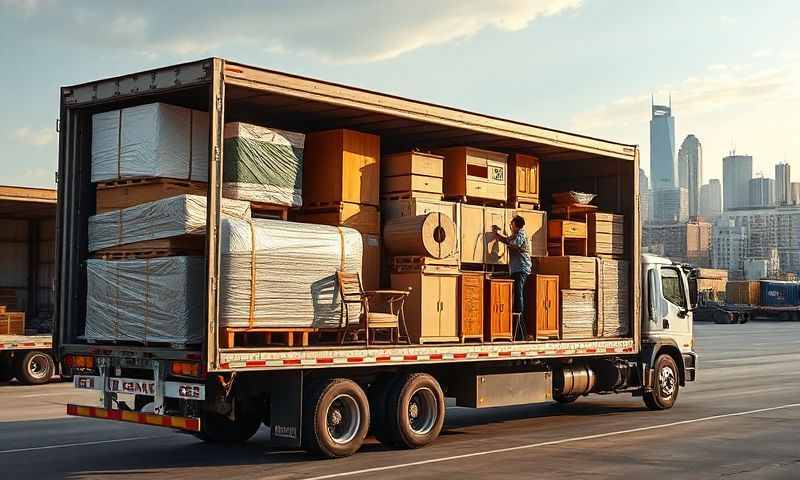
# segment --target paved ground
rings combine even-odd
[[[69,385],[56,383],[40,387],[0,386],[0,478],[140,479],[161,478],[193,480],[227,478],[375,478],[464,479],[509,478],[581,479],[590,478],[705,479],[709,478],[800,479],[800,323],[753,323],[745,325],[698,324],[695,334],[701,356],[699,381],[682,390],[676,407],[666,412],[645,411],[639,399],[623,395],[589,397],[569,406],[545,405],[475,411],[461,408],[449,408],[446,431],[434,445],[417,451],[393,451],[372,442],[354,457],[332,461],[313,460],[302,452],[271,451],[266,445],[268,434],[264,429],[245,447],[222,447],[203,444],[192,437],[162,429],[104,421],[63,417],[64,403],[70,400],[92,400],[92,395],[73,393]]]

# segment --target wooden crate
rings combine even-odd
[[[207,183],[165,178],[140,178],[138,179],[125,179],[98,183],[96,187],[96,212],[100,213],[127,208],[132,206],[178,195],[187,194],[206,196],[207,190]]]
[[[549,256],[547,257],[534,257],[535,267],[534,271],[538,274],[551,275],[556,275],[560,278],[559,288],[573,290],[596,290],[597,274],[596,260],[590,257],[576,256]]]
[[[387,155],[382,158],[381,171],[382,176],[415,175],[421,175],[442,178],[444,157],[428,153],[412,151]]]
[[[347,226],[356,230],[363,234],[374,235],[380,235],[380,215],[377,207],[346,202],[341,202],[323,206],[311,207],[305,207],[293,215],[294,221],[318,224]]]
[[[384,198],[388,195],[408,192],[412,194],[418,193],[438,195],[440,200],[443,187],[441,178],[412,174],[410,175],[388,176],[382,177],[381,188],[381,194]]]
[[[484,273],[461,273],[459,281],[458,299],[459,311],[459,336],[462,343],[473,340],[482,342],[484,335],[483,323],[484,319]]]
[[[379,206],[380,174],[380,137],[366,133],[343,129],[310,133],[306,138],[303,163],[303,206],[312,207],[341,202]]]
[[[181,235],[181,236],[159,239],[149,240],[111,247],[93,252],[94,258],[109,260],[138,259],[153,258],[169,256],[183,256],[204,255],[206,243],[205,235]]]
[[[603,255],[620,256],[624,255],[624,243],[625,239],[624,230],[624,215],[596,212],[587,214],[588,246],[588,255],[593,256]]]
[[[531,206],[540,205],[539,178],[540,164],[539,159],[533,156],[522,154],[514,154],[509,163],[508,190],[508,200],[514,208],[518,208],[522,205]]]
[[[560,335],[560,310],[559,293],[560,277],[556,275],[549,275],[535,274],[527,291],[527,324],[529,329],[533,334],[536,340],[558,339]]]
[[[404,311],[409,337],[413,343],[431,343],[460,341],[458,329],[457,286],[459,275],[455,273],[447,274],[434,274],[426,273],[392,273],[391,278],[391,288],[398,290],[407,290],[411,287],[411,292],[405,303]]]
[[[759,281],[746,281],[728,281],[726,287],[726,296],[727,302],[733,304],[756,305],[760,304],[760,285]]]
[[[513,340],[513,289],[514,281],[510,279],[490,278],[485,281],[485,294],[484,337],[486,341],[493,342],[499,340],[504,340],[509,341]]]
[[[25,335],[25,312],[6,312],[1,314],[0,315],[0,334],[11,335]]]
[[[434,153],[444,156],[444,193],[446,197],[451,198],[459,197],[477,199],[492,200],[502,203],[507,202],[508,160],[508,155],[503,153],[495,152],[468,147],[454,147],[437,150]]]
[[[363,244],[362,265],[362,269],[361,278],[364,290],[378,290],[380,287],[380,281],[382,249],[381,237],[378,235],[362,235]]]
[[[316,333],[319,329],[311,328],[259,328],[237,327],[222,327],[220,333],[220,338],[221,348],[250,347],[248,346],[259,347],[280,346],[293,347],[297,345],[305,347],[309,346],[309,338],[310,334]]]
[[[523,209],[518,209],[514,211],[514,215],[520,215],[525,221],[525,230],[528,235],[528,239],[530,244],[532,256],[547,256],[547,213],[543,211]]]

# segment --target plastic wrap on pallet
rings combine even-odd
[[[145,203],[124,209],[91,216],[89,220],[89,233],[88,242],[89,252],[142,241],[173,237],[186,234],[194,234],[201,235],[205,233],[206,219],[206,197],[202,196],[185,194]],[[222,214],[239,218],[250,218],[250,206],[249,202],[226,199],[221,199]]]
[[[630,262],[622,260],[598,259],[598,280],[601,298],[598,307],[598,322],[597,335],[603,337],[623,337],[629,335],[631,323],[630,306]]]
[[[221,277],[220,282],[220,325],[224,327],[337,327],[342,323],[342,308],[336,274],[337,270],[360,272],[362,263],[362,238],[358,231],[349,228],[263,219],[244,220],[227,217],[222,219],[220,230]],[[350,321],[358,321],[360,305],[350,304],[348,310]]]
[[[109,181],[124,178],[151,177],[162,177],[201,181],[207,181],[209,113],[162,103],[153,103],[92,115],[91,182]]]
[[[93,259],[87,260],[87,305],[85,335],[88,341],[104,341],[150,343],[193,344],[202,342],[203,324],[201,320],[204,293],[204,260],[200,257],[178,257],[110,261]]]
[[[302,186],[304,134],[236,122],[226,124],[224,130],[223,195],[229,198],[297,207],[302,206]]]
[[[566,340],[575,339],[589,339],[595,337],[597,318],[596,299],[594,291],[586,290],[566,290],[561,290],[561,306],[562,338]]]

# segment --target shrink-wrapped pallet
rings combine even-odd
[[[562,339],[568,340],[573,339],[591,339],[595,334],[597,318],[596,297],[594,291],[586,290],[566,290],[561,290],[561,305]]]
[[[297,207],[302,206],[302,198],[304,134],[268,128],[237,122],[226,124],[224,130],[223,195],[229,198]]]
[[[201,181],[207,181],[208,167],[208,149],[209,113],[162,103],[152,103],[92,115],[91,182],[100,182],[127,178],[150,177],[161,177]]]
[[[338,327],[342,321],[342,307],[336,273],[340,271],[360,272],[362,260],[362,238],[358,231],[349,228],[263,219],[246,220],[226,217],[221,221],[220,232],[221,275],[220,282],[220,327],[278,328],[299,327]],[[360,304],[348,305],[350,319],[358,319]]]
[[[630,261],[602,259],[598,258],[598,284],[600,298],[598,304],[598,320],[597,335],[603,337],[623,337],[629,335],[631,322],[630,307]]]
[[[200,257],[188,257],[179,256],[146,259],[109,261],[93,259],[87,260],[87,304],[85,334],[87,341],[103,341],[148,343],[194,344],[202,342],[202,302],[204,295],[204,260]]]
[[[132,243],[184,235],[205,235],[206,217],[206,197],[202,196],[184,194],[138,205],[124,209],[91,216],[89,220],[89,235],[88,242],[89,252]],[[250,207],[248,202],[223,199],[221,205],[223,215],[244,218],[250,218]]]

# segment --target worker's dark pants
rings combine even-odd
[[[514,288],[513,311],[515,313],[523,313],[524,309],[525,293],[525,286],[528,274],[521,272],[515,272],[510,275],[514,281]]]

